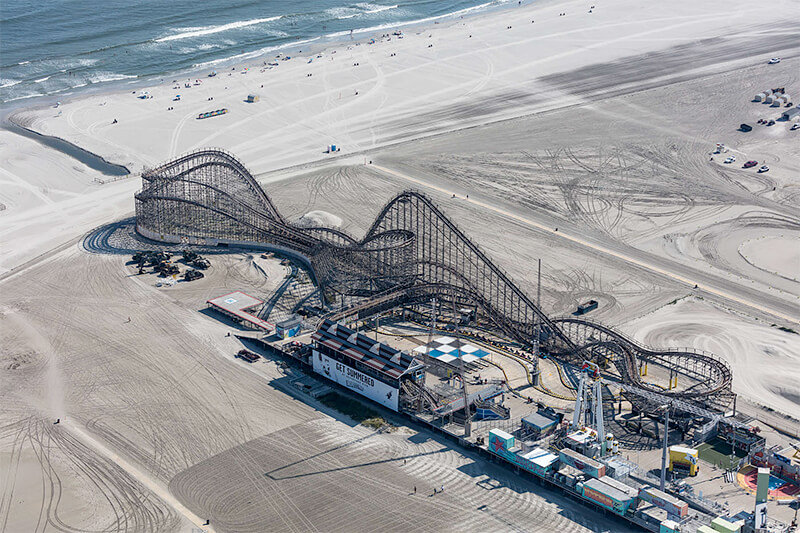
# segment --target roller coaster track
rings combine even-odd
[[[713,355],[686,350],[661,350],[642,346],[611,328],[577,318],[552,318],[546,315],[520,287],[427,196],[411,189],[398,195],[385,205],[361,240],[331,227],[302,228],[287,221],[243,164],[226,151],[209,149],[188,154],[142,173],[143,189],[136,194],[137,231],[149,238],[169,242],[207,245],[246,244],[271,247],[300,259],[311,269],[331,319],[363,319],[399,306],[418,305],[433,299],[476,308],[482,324],[491,324],[506,337],[530,348],[539,335],[539,347],[558,361],[573,363],[600,357],[613,364],[630,389],[723,410],[732,399],[730,366]],[[641,379],[639,366],[646,363],[663,366],[673,375],[684,375],[684,389],[663,390]]]
[[[640,345],[619,332],[607,326],[578,318],[556,318],[551,321],[558,326],[565,324],[577,326],[573,331],[583,328],[583,332],[574,332],[584,338],[599,336],[607,339],[581,344],[581,357],[585,356],[586,349],[598,345],[606,345],[612,348],[618,347],[620,372],[626,382],[652,392],[688,399],[697,399],[729,390],[732,384],[732,372],[728,363],[714,355],[690,350],[659,350]],[[691,388],[678,392],[666,391],[640,380],[639,363],[655,363],[697,381]]]

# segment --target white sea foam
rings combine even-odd
[[[398,5],[386,6],[379,5],[375,4],[363,3],[354,4],[363,9],[365,13],[371,14],[398,8]]]
[[[41,83],[51,78],[49,77],[51,76],[47,76],[45,77],[40,79],[34,80],[34,83]]]
[[[19,84],[23,80],[2,80],[2,82],[0,82],[0,88],[4,88],[13,86]]]
[[[270,47],[263,48],[258,50],[209,61],[193,65],[193,68],[199,68],[201,69],[225,63],[232,62],[236,60],[240,60],[249,59],[265,55],[270,52],[316,41],[320,39],[320,37],[315,37],[309,39],[301,40]]]
[[[208,35],[268,22],[279,20],[281,16],[262,18],[243,21],[239,21],[227,24],[216,26],[212,26],[196,28],[190,28],[178,29],[178,31],[183,30],[190,30],[156,39],[155,42],[164,42],[195,37],[199,36]]]
[[[29,94],[20,96],[6,100],[8,102],[12,101],[25,99],[42,96],[42,93],[32,93],[34,94]]]
[[[117,81],[125,79],[132,79],[138,76],[120,74],[107,72],[99,72],[88,79],[92,83],[100,83],[113,81]]]
[[[325,13],[332,18],[338,20],[342,20],[352,18],[363,12],[361,10],[350,7],[335,7],[325,10]]]
[[[377,13],[397,8],[399,5],[388,6],[384,6],[376,4],[364,3],[358,3],[353,7],[338,7],[327,9],[326,13],[333,18],[339,20],[344,20],[364,15]]]
[[[370,27],[353,29],[351,33],[355,34],[372,32],[405,26],[414,25],[446,18],[450,18],[466,14],[475,11],[483,9],[487,7],[502,2],[494,1],[449,13],[425,18],[407,21],[399,21]],[[344,31],[336,32],[325,35],[326,38],[331,38],[338,37],[350,34],[350,29]]]

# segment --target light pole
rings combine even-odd
[[[670,405],[666,404],[660,407],[664,409],[665,415],[664,434],[662,454],[662,460],[660,482],[660,489],[663,493],[665,489],[668,447],[669,427],[669,415]]]
[[[453,301],[453,315],[455,326],[454,330],[456,339],[457,353],[457,357],[460,363],[460,370],[465,413],[464,437],[468,439],[471,435],[471,417],[470,406],[468,402],[468,396],[465,366],[460,346],[459,321],[456,310],[456,300],[454,296]]]

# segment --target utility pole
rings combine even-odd
[[[536,304],[539,309],[541,309],[541,259],[538,259],[538,268],[537,291],[537,300]]]
[[[534,317],[535,324],[534,325],[534,369],[533,386],[539,386],[539,369],[540,347],[541,323],[538,313]],[[541,311],[541,259],[538,259],[537,291],[537,298],[536,305],[539,311]]]
[[[669,418],[670,404],[664,405],[665,411],[664,437],[663,441],[662,458],[660,485],[660,490],[663,491],[665,490],[666,475],[669,431]]]

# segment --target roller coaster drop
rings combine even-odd
[[[735,397],[731,390],[732,376],[729,365],[713,355],[686,350],[659,350],[643,347],[610,328],[578,318],[549,318],[503,271],[426,196],[413,190],[401,193],[383,208],[361,241],[341,231],[325,227],[300,227],[285,220],[246,168],[230,154],[220,150],[200,150],[143,172],[143,189],[136,194],[136,230],[145,237],[164,242],[209,245],[233,244],[267,246],[297,258],[309,267],[334,318],[354,317],[364,319],[389,309],[429,302],[432,298],[476,307],[480,320],[491,323],[508,338],[530,347],[538,334],[541,350],[560,360],[575,363],[588,359],[615,366],[627,391],[640,389],[639,403],[646,405],[648,396],[715,411],[727,410]],[[644,363],[662,367],[672,374],[684,376],[687,385],[669,391],[643,381],[639,374]]]

